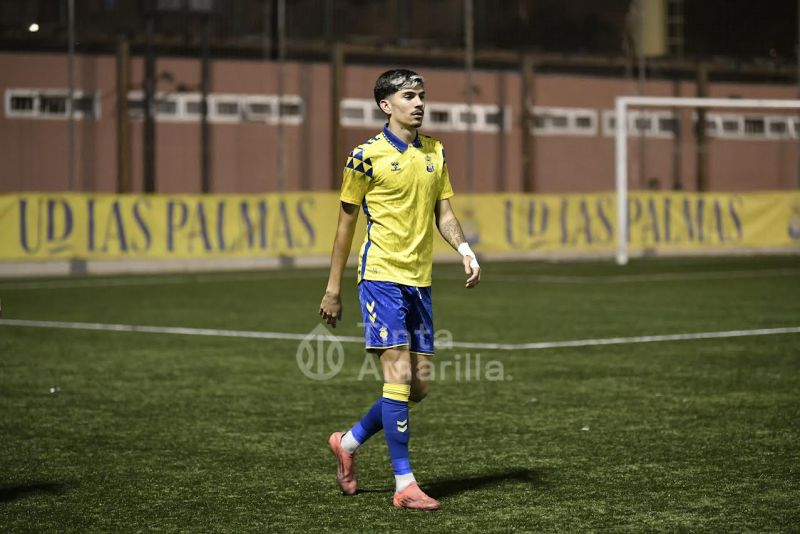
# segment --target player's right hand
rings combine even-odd
[[[341,320],[342,314],[342,306],[341,299],[339,294],[326,291],[323,297],[320,305],[319,314],[324,320],[335,329],[337,321]]]
[[[467,255],[462,258],[465,272],[468,278],[464,286],[468,289],[474,288],[480,282],[481,274],[481,269],[476,259],[472,256]]]

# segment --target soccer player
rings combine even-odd
[[[467,279],[464,287],[473,288],[479,283],[481,270],[448,200],[453,195],[442,144],[438,140],[418,133],[424,117],[425,95],[423,78],[414,72],[401,69],[387,71],[377,79],[374,89],[376,103],[389,119],[382,132],[350,152],[344,171],[338,224],[332,254],[329,278],[319,313],[333,328],[342,317],[341,282],[351,246],[360,205],[367,219],[366,237],[360,251],[357,277],[367,350],[380,356],[384,380],[382,395],[360,420],[348,432],[334,432],[329,438],[329,446],[338,462],[337,481],[344,495],[354,495],[357,489],[354,460],[358,447],[383,428],[396,481],[393,506],[436,511],[440,503],[424,493],[417,484],[410,465],[408,448],[410,433],[409,408],[427,395],[429,385],[426,377],[434,352],[434,335],[431,298],[431,282],[434,217],[439,232],[461,255]]]

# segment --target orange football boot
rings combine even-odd
[[[421,490],[416,482],[413,482],[403,490],[394,494],[393,500],[393,504],[396,509],[402,507],[414,510],[418,510],[431,511],[439,509],[440,503],[426,494]]]
[[[355,453],[348,453],[341,447],[341,442],[344,432],[333,432],[328,439],[328,444],[331,451],[337,460],[337,470],[336,479],[344,495],[352,496],[356,494],[357,483],[355,476]]]

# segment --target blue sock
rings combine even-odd
[[[367,440],[383,428],[382,413],[382,398],[379,398],[361,420],[354,425],[350,430],[353,436],[359,444],[363,444]]]
[[[405,384],[383,384],[382,417],[384,431],[395,476],[412,473],[409,458],[408,446],[410,435],[408,400],[410,393],[410,386]]]
[[[355,424],[343,438],[342,443],[345,448],[348,452],[353,452],[361,445],[378,432],[383,429],[382,410],[382,405],[383,397],[380,397],[373,405],[360,421]],[[418,402],[408,401],[408,410],[412,410]]]

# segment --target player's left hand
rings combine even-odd
[[[468,255],[462,257],[465,273],[468,277],[465,286],[468,289],[475,287],[480,281],[481,269],[474,257]],[[470,263],[475,262],[474,266]]]
[[[329,324],[334,328],[336,327],[336,322],[342,319],[342,306],[341,299],[339,294],[326,291],[320,304],[319,315]]]

